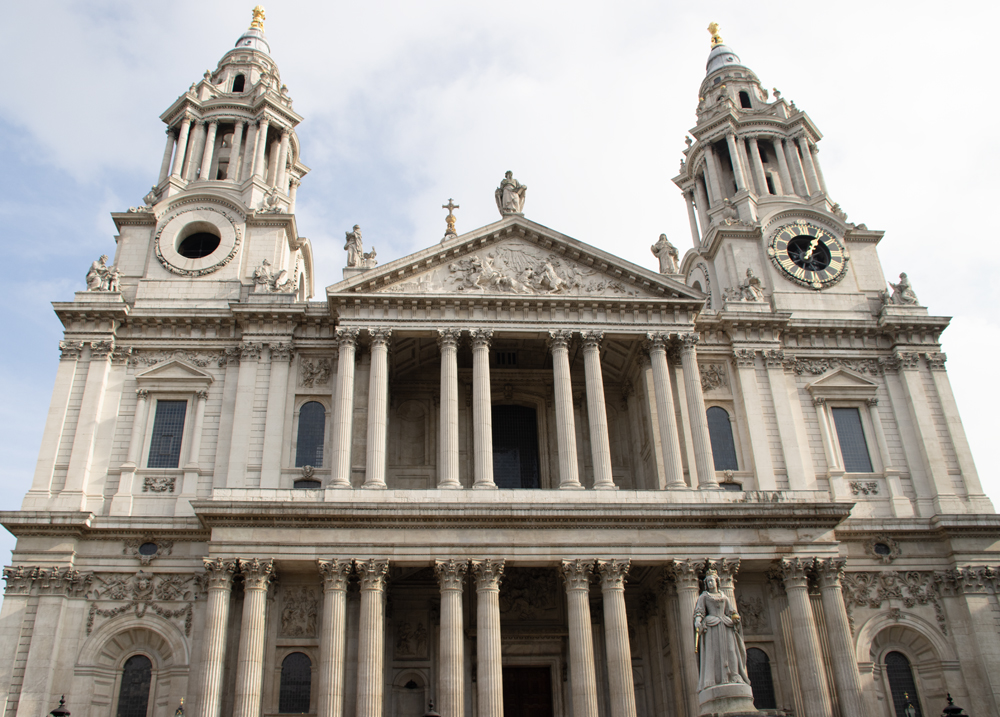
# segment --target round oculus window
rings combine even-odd
[[[176,251],[182,256],[189,259],[199,259],[210,255],[219,247],[221,240],[219,236],[206,232],[196,232],[185,238],[181,241]]]
[[[158,545],[153,542],[146,542],[139,546],[138,550],[139,554],[145,556],[149,556],[156,555],[158,551]]]
[[[873,547],[875,554],[882,556],[886,556],[891,554],[890,546],[884,543],[875,543]]]

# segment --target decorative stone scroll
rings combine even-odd
[[[824,358],[812,358],[790,357],[784,360],[784,366],[785,370],[801,375],[809,374],[814,375],[820,375],[836,368],[842,367],[860,374],[878,375],[882,372],[881,359],[849,359],[836,357]]]
[[[143,476],[143,492],[160,493],[174,493],[176,485],[177,476]]]
[[[154,365],[172,359],[179,360],[201,368],[207,367],[212,363],[218,361],[221,354],[219,351],[195,351],[183,350],[151,351],[139,349],[133,349],[128,361],[128,365]]]
[[[852,633],[854,632],[854,609],[859,608],[880,609],[883,603],[891,599],[900,600],[906,608],[912,608],[918,605],[929,605],[933,607],[939,628],[943,634],[948,634],[945,614],[941,604],[937,586],[945,578],[939,578],[936,573],[929,571],[884,571],[880,572],[859,571],[845,573],[842,582],[844,600]],[[946,572],[940,574],[945,577]]]
[[[200,581],[192,574],[153,574],[140,570],[133,575],[114,573],[96,575],[99,582],[87,595],[91,601],[85,633],[90,634],[97,618],[112,618],[131,611],[141,620],[149,611],[166,619],[184,618],[185,635],[190,636],[193,619],[193,602],[201,595]],[[101,608],[100,604],[111,601],[124,603],[113,607]],[[177,607],[168,607],[161,603],[184,603]]]

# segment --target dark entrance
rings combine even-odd
[[[525,667],[518,666],[502,668],[504,717],[553,717],[551,671],[549,667]]]
[[[500,488],[540,488],[538,445],[536,412],[534,408],[514,405],[494,405],[492,410],[493,467],[495,484]]]

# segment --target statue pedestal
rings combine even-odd
[[[758,717],[761,713],[754,707],[750,685],[738,683],[713,686],[699,691],[699,717],[708,717],[716,715],[724,715],[728,717]]]
[[[343,279],[345,280],[353,277],[365,272],[367,269],[367,267],[345,267],[343,270]]]

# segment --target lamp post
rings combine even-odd
[[[967,713],[964,712],[962,708],[954,705],[953,699],[948,692],[947,697],[948,704],[945,708],[941,717],[968,717]]]
[[[61,698],[57,707],[49,713],[53,717],[70,717],[71,713],[65,706],[65,697],[64,694]]]
[[[906,700],[906,704],[904,710],[905,717],[916,717],[916,709],[910,700],[907,692],[904,692],[904,699]]]

